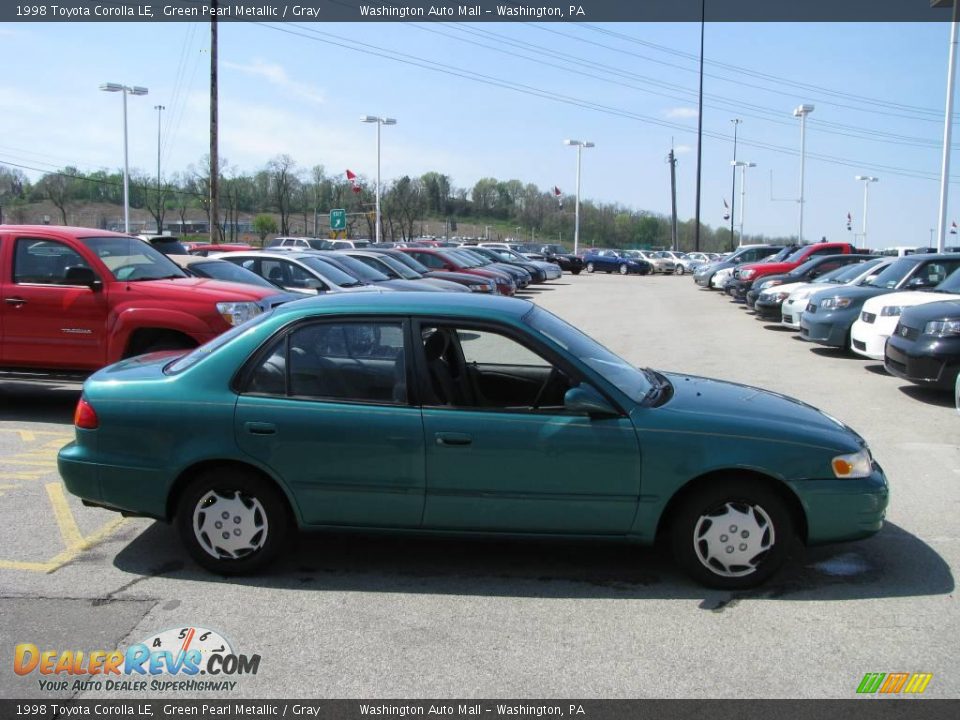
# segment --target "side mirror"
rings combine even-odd
[[[908,289],[915,289],[917,288],[926,287],[928,283],[927,283],[925,278],[921,277],[915,277],[908,281],[907,286]]]
[[[73,266],[66,269],[64,283],[70,285],[82,285],[90,287],[94,291],[98,291],[102,289],[102,282],[91,268],[84,266]]]
[[[564,406],[568,411],[583,413],[593,418],[618,417],[621,413],[594,388],[582,382],[578,387],[572,388],[565,393],[564,400]]]

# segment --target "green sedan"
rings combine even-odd
[[[751,387],[699,377],[635,368],[562,320],[525,300],[406,292],[402,296],[370,293],[302,300],[265,313],[185,355],[161,353],[129,359],[98,372],[87,381],[76,411],[76,439],[59,452],[59,469],[68,489],[88,504],[174,522],[188,551],[200,565],[224,575],[256,572],[277,556],[296,529],[320,529],[597,538],[648,544],[662,538],[692,578],[714,587],[733,589],[760,584],[783,564],[794,537],[810,544],[862,539],[880,530],[888,500],[887,480],[862,438],[839,421],[797,400]]]

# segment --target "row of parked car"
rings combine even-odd
[[[846,350],[882,363],[890,374],[921,386],[955,393],[959,410],[960,406],[960,252],[924,252],[900,256],[880,255],[856,249],[848,243],[817,243],[801,246],[779,247],[766,245],[744,246],[721,262],[700,266],[693,275],[698,287],[720,290],[751,308],[759,319],[776,322],[799,332],[802,339],[819,345]]]
[[[583,253],[583,260],[586,271],[590,273],[597,272],[646,275],[656,273],[682,275],[692,272],[701,265],[716,261],[720,258],[720,254],[699,252],[683,253],[665,250],[660,251],[600,249],[591,248]]]

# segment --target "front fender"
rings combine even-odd
[[[192,338],[199,344],[206,342],[227,328],[226,322],[222,321],[223,327],[213,327],[202,318],[188,312],[176,309],[149,307],[127,307],[118,308],[108,319],[108,335],[109,339],[107,357],[108,363],[116,362],[122,358],[131,336],[134,331],[144,328],[168,329],[182,333]]]

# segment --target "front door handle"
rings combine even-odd
[[[3,299],[5,303],[18,307],[22,306],[22,305],[26,304],[26,300],[22,298],[18,297],[10,297]]]
[[[258,435],[271,435],[276,433],[276,427],[273,423],[255,422],[247,422],[244,426],[246,431],[251,434]]]
[[[469,446],[472,442],[472,436],[464,433],[446,432],[439,432],[435,434],[435,440],[437,445],[446,446]]]

